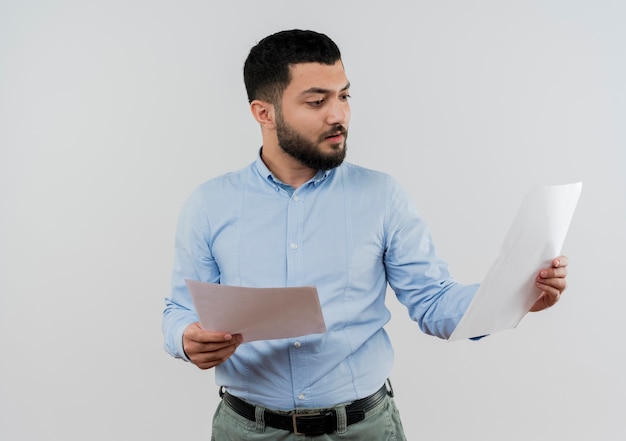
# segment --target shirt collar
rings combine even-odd
[[[292,187],[284,183],[273,174],[269,169],[261,158],[261,154],[262,148],[260,148],[258,155],[255,162],[257,170],[262,177],[266,180],[273,186],[279,185],[283,187],[287,186]],[[329,170],[318,170],[315,176],[308,181],[313,183],[315,186],[327,179],[334,170],[333,168]]]

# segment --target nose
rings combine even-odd
[[[327,123],[330,125],[335,125],[340,124],[344,126],[348,125],[350,118],[350,109],[349,102],[344,98],[339,97],[333,100],[328,108],[327,119]]]

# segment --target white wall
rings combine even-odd
[[[623,1],[410,1],[222,2],[196,1],[0,1],[0,440],[210,439],[210,419],[218,399],[212,375],[170,358],[162,350],[160,323],[163,300],[168,291],[175,220],[184,198],[201,181],[252,162],[260,143],[260,133],[249,114],[241,77],[241,66],[249,48],[267,34],[286,28],[312,28],[329,34],[342,48],[353,95],[349,161],[392,173],[406,187],[433,230],[438,249],[460,281],[479,281],[491,264],[526,190],[532,185],[584,181],[584,190],[563,250],[571,258],[569,288],[559,307],[526,317],[517,330],[500,333],[482,341],[449,343],[422,335],[391,296],[394,318],[389,327],[398,352],[393,382],[409,439],[450,440],[625,440],[624,283],[626,200],[626,73]]]

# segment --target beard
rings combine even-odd
[[[347,130],[344,126],[339,124],[334,126],[319,137],[316,143],[308,139],[287,124],[283,118],[282,113],[277,112],[276,125],[278,142],[282,150],[301,163],[305,166],[315,170],[328,170],[341,165],[346,155],[347,145],[346,141],[347,137]],[[345,140],[341,143],[331,144],[332,150],[330,153],[321,152],[318,146],[320,143],[324,142],[327,137],[338,133],[343,134]]]

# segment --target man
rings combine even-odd
[[[223,397],[213,420],[214,440],[281,440],[306,438],[365,440],[406,439],[387,381],[393,362],[393,349],[383,327],[391,317],[383,302],[388,284],[424,332],[445,339],[451,334],[475,293],[478,285],[463,285],[452,279],[445,263],[436,255],[427,225],[418,215],[408,196],[390,176],[344,162],[350,115],[348,82],[337,46],[327,36],[310,31],[292,30],[270,35],[252,48],[244,66],[244,78],[253,117],[260,125],[263,143],[259,156],[248,168],[207,181],[192,193],[181,213],[177,231],[171,296],[166,301],[163,323],[166,351],[203,369],[216,368],[215,376]],[[183,279],[250,287],[317,286],[327,327],[326,333],[287,339],[246,343],[241,336],[201,328]],[[540,311],[556,303],[565,287],[567,258],[562,256],[537,274],[538,300],[531,310]]]

